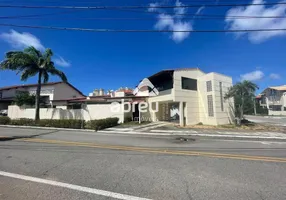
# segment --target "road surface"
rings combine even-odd
[[[43,200],[65,199],[69,200],[78,199],[82,200],[93,199],[135,199],[139,200],[156,199],[203,200],[207,199],[218,200],[260,200],[264,199],[285,200],[286,194],[286,143],[280,142],[255,141],[195,140],[191,138],[178,138],[174,136],[151,136],[112,134],[102,134],[90,132],[60,131],[8,128],[0,128],[0,136],[23,135],[22,139],[0,141],[0,200],[20,200],[24,199]],[[36,134],[40,136],[31,138],[23,137]]]

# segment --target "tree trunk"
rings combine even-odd
[[[41,120],[40,119],[40,98],[41,88],[41,84],[42,72],[40,71],[38,75],[38,83],[36,93],[35,108],[35,121]]]

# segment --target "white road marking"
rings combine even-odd
[[[126,200],[152,200],[150,199],[142,198],[128,195],[107,191],[91,188],[75,185],[70,184],[66,183],[60,182],[44,179],[28,176],[1,171],[0,170],[0,175],[2,176],[14,178],[33,182],[45,184],[54,186],[66,188],[83,192],[99,195],[103,196],[110,197],[117,199]]]

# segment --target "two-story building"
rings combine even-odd
[[[85,97],[85,95],[80,91],[72,85],[70,83],[58,82],[49,82],[51,83],[42,84],[41,92],[40,95],[41,97],[46,103],[51,105],[53,101],[59,100],[62,99],[72,99],[76,98]],[[13,101],[15,97],[18,92],[28,92],[35,95],[36,94],[37,84],[25,84],[21,85],[18,85],[0,88],[0,110],[4,110],[9,108],[8,107]]]
[[[281,85],[283,86],[278,86],[270,87],[266,88],[259,96],[259,102],[261,106],[266,107],[267,107],[269,115],[286,115],[286,85]]]
[[[149,77],[147,77],[159,92],[158,96],[150,96],[147,100],[151,105],[152,107],[157,106],[153,104],[158,104],[159,108],[159,112],[150,112],[144,115],[145,119],[149,117],[154,121],[158,120],[179,122],[181,126],[200,123],[213,125],[228,124],[232,122],[234,117],[231,107],[232,101],[223,99],[225,94],[232,85],[232,79],[231,77],[216,73],[205,73],[197,68],[185,68],[181,69],[163,70]],[[140,96],[143,93],[139,93]]]

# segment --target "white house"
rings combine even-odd
[[[266,107],[267,107],[269,116],[270,115],[286,115],[286,85],[281,85],[283,86],[278,86],[270,87],[266,88],[259,96],[259,102],[261,106]]]
[[[154,86],[160,93],[156,96],[152,95],[146,99],[153,107],[155,106],[151,104],[159,104],[159,111],[155,112],[145,113],[145,118],[149,116],[153,120],[178,121],[181,126],[200,123],[213,125],[228,124],[232,122],[234,117],[231,108],[231,101],[225,100],[224,95],[232,85],[232,79],[231,77],[213,72],[209,73],[205,73],[197,68],[184,68],[182,69],[163,70],[149,77],[148,78]]]

